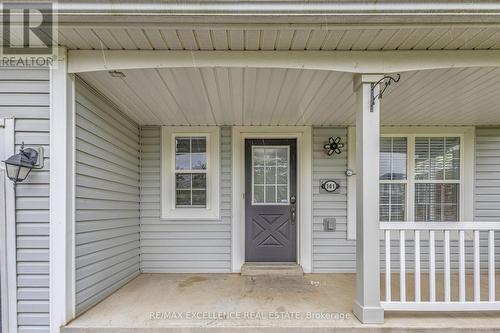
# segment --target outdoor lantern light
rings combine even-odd
[[[15,183],[24,181],[27,177],[32,169],[39,169],[43,167],[43,165],[37,165],[39,154],[37,150],[29,148],[24,149],[24,141],[18,154],[13,155],[4,161],[8,178]],[[43,157],[40,158],[43,160]]]

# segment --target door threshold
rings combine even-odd
[[[302,267],[296,263],[292,262],[249,262],[244,264],[241,269],[241,275],[244,276],[302,276],[304,273]]]

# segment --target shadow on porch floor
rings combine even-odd
[[[464,331],[500,332],[500,313],[386,313],[386,320],[384,325],[363,325],[352,315],[351,310],[355,292],[355,274],[309,274],[302,277],[250,277],[233,274],[142,274],[106,299],[73,321],[62,330],[66,333],[84,333],[111,332],[115,333],[136,332],[180,332],[184,333],[205,332],[313,332],[317,333],[330,332],[415,332],[442,331],[445,327],[449,331]]]

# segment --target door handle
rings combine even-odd
[[[291,218],[291,222],[293,226],[295,224],[296,216],[296,211],[295,206],[291,206],[290,208]]]

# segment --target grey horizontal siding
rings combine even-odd
[[[160,127],[143,127],[141,131],[142,152],[141,159],[141,267],[143,272],[230,272],[231,268],[231,128],[227,127],[221,128],[221,193],[220,207],[221,219],[216,221],[198,221],[194,220],[170,221],[160,220]]]
[[[475,163],[475,194],[474,217],[474,221],[481,221],[498,222],[500,226],[500,127],[495,128],[476,128]],[[500,232],[495,232],[495,256],[497,263],[500,263]],[[487,255],[487,233],[481,233],[482,257]],[[482,261],[482,268],[486,269],[487,258]]]
[[[340,183],[341,187],[345,188],[347,184],[345,173],[347,166],[347,151],[349,143],[346,142],[347,128],[338,128],[322,127],[313,129],[313,182],[312,186],[313,200],[312,204],[313,214],[312,266],[313,272],[319,273],[334,272],[355,272],[355,241],[347,240],[347,196],[345,190],[339,193],[329,194],[320,193],[319,188],[320,179],[334,179]],[[330,157],[326,154],[323,146],[328,141],[329,137],[340,137],[346,146],[340,155],[336,154]],[[324,232],[323,227],[323,218],[336,218],[336,230],[332,232]]]
[[[476,163],[475,167],[476,173],[475,200],[475,209],[474,216],[476,221],[487,221],[500,222],[500,128],[476,128]]]
[[[41,170],[33,170],[27,180],[17,185],[16,192],[16,226],[18,321],[19,332],[23,333],[32,332],[49,332],[49,326],[49,158],[50,154],[49,143],[49,71],[45,69],[25,69],[21,68],[11,69],[2,68],[0,72],[0,118],[15,118],[15,145],[18,150],[23,140],[27,147],[43,147],[45,151],[45,167]]]
[[[106,297],[137,275],[140,267],[139,186],[139,127],[120,113],[81,81],[77,81],[76,108],[76,224],[75,228],[76,276],[76,305],[77,313],[81,313]]]

